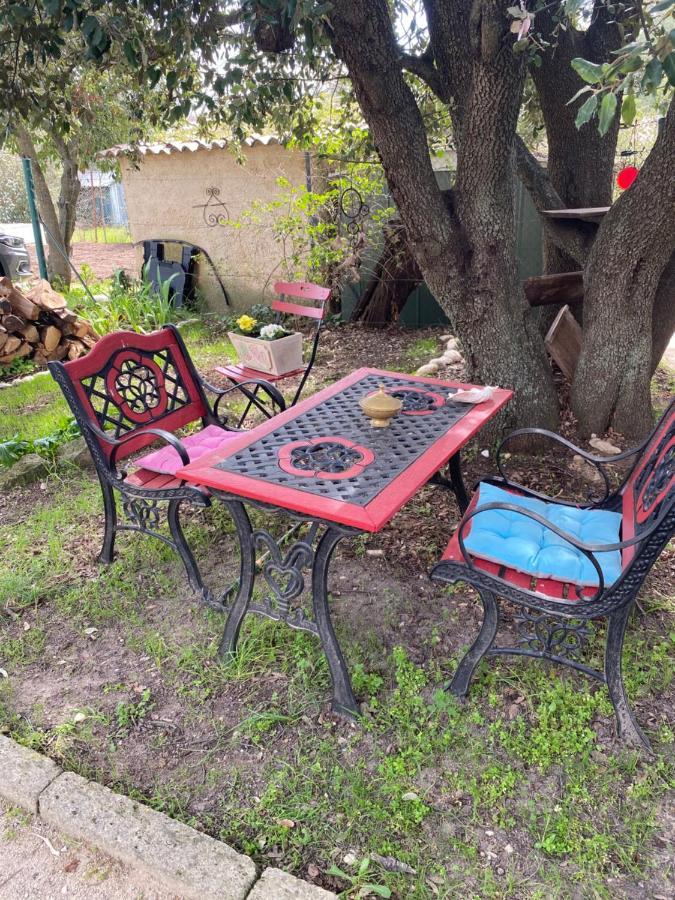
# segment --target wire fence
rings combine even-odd
[[[81,185],[76,210],[76,231],[74,237],[75,241],[102,243],[126,243],[131,241],[129,230],[127,210],[122,185],[114,179],[111,173],[106,173],[95,170],[90,170],[80,174]]]

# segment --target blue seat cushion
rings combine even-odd
[[[583,553],[542,525],[514,511],[494,509],[477,515],[471,520],[470,531],[464,537],[465,546],[471,555],[511,568],[538,578],[549,578],[584,586],[598,586],[598,576],[593,564]],[[621,514],[604,510],[590,510],[556,504],[522,496],[487,483],[480,483],[476,509],[491,503],[507,503],[536,513],[581,542],[592,544],[612,544],[620,541]],[[621,555],[619,550],[594,554],[602,570],[605,585],[610,586],[621,574]]]

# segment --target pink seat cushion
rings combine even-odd
[[[238,436],[239,432],[228,432],[215,425],[209,425],[201,430],[184,438],[180,439],[188,454],[191,462],[195,461],[205,454],[217,449]],[[136,460],[136,465],[143,469],[163,474],[174,475],[184,464],[176,450],[170,446],[166,445]]]

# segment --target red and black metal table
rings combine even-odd
[[[337,545],[344,537],[379,532],[421,487],[433,480],[453,490],[462,511],[469,504],[460,469],[460,450],[509,400],[513,392],[498,388],[489,400],[473,406],[451,400],[451,393],[469,386],[442,380],[362,368],[178,471],[177,478],[206,487],[226,505],[235,523],[240,543],[240,571],[235,587],[222,595],[227,618],[219,653],[226,657],[235,653],[241,625],[248,612],[258,613],[318,636],[327,658],[333,686],[333,710],[351,717],[359,713],[345,661],[331,622],[327,587],[329,563]],[[387,428],[374,428],[359,406],[359,400],[380,387],[401,400],[402,409]],[[253,527],[246,507],[253,506],[306,523],[306,532],[294,530],[294,537],[284,542],[264,529]],[[301,598],[307,586],[305,573],[309,573],[313,615],[304,610]],[[252,598],[257,576],[264,580],[266,597],[261,602]],[[263,560],[257,573],[256,558]]]

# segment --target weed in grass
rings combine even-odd
[[[150,689],[145,688],[140,695],[139,699],[135,701],[131,700],[122,700],[117,703],[115,709],[115,718],[117,726],[120,731],[127,731],[138,726],[141,721],[151,712],[155,705],[151,697]]]

